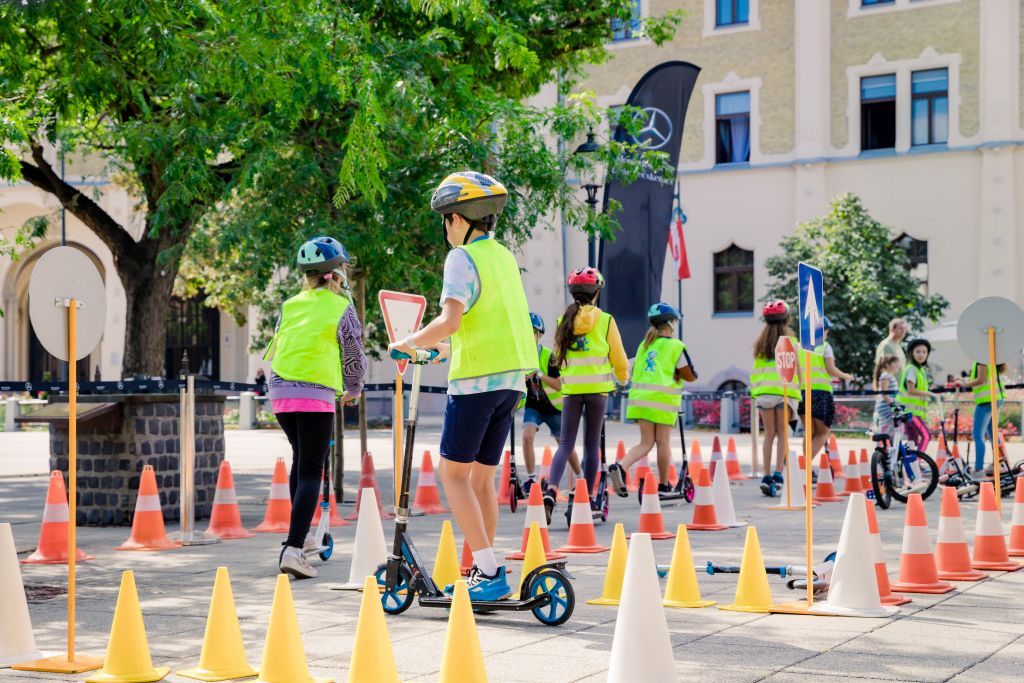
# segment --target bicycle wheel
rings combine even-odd
[[[938,469],[931,457],[921,451],[907,450],[905,459],[897,456],[898,461],[892,470],[893,484],[891,490],[892,497],[903,503],[907,502],[909,494],[918,493],[926,500],[936,489],[938,482]]]
[[[880,449],[876,449],[872,455],[870,463],[870,469],[872,489],[874,493],[876,505],[883,509],[888,509],[891,504],[891,494],[886,475],[886,458],[884,453]]]

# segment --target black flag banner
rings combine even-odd
[[[629,186],[610,179],[605,188],[604,207],[613,199],[621,203],[622,210],[616,217],[621,227],[613,241],[602,242],[599,268],[607,281],[599,305],[615,317],[628,355],[633,355],[648,327],[646,312],[650,305],[661,300],[661,286],[673,207],[674,183],[649,174],[643,174]],[[686,111],[700,68],[687,62],[669,61],[654,67],[643,76],[631,92],[626,104],[643,110],[646,120],[636,139],[650,150],[668,153],[671,167],[677,168]],[[628,133],[619,125],[614,134],[614,140],[623,141]]]

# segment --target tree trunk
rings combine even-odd
[[[125,344],[122,377],[130,377],[143,375],[165,377],[166,331],[170,308],[169,304],[179,264],[178,258],[166,263],[156,263],[156,256],[168,245],[154,244],[148,240],[143,240],[149,244],[141,244],[129,254],[123,255],[117,264],[118,272],[126,293]]]

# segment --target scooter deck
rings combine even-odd
[[[550,604],[550,597],[547,593],[533,596],[525,600],[475,601],[471,602],[472,609],[479,612],[500,611],[510,611],[515,612],[530,611],[536,608]],[[433,607],[450,609],[453,599],[443,594],[426,596],[418,595],[418,605],[426,607]]]

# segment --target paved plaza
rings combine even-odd
[[[893,618],[875,619],[748,614],[708,609],[666,609],[679,680],[734,681],[831,681],[851,679],[918,681],[1024,681],[1024,572],[998,573],[978,583],[957,583],[957,591],[943,595],[918,595]],[[82,528],[79,533],[80,546],[97,559],[79,567],[79,650],[97,655],[104,652],[122,570],[134,569],[154,665],[172,667],[171,681],[187,681],[172,672],[198,663],[210,593],[217,566],[229,568],[250,663],[259,666],[274,587],[280,534],[258,534],[255,538],[156,553],[125,553],[112,550],[128,536],[128,528]],[[477,622],[489,680],[536,682],[605,681],[618,608],[586,605],[601,593],[608,554],[569,556],[578,601],[571,621],[559,628],[544,627],[530,615],[479,615]],[[328,589],[347,580],[355,525],[335,530],[335,556],[328,562],[315,561],[320,577],[291,584],[311,673],[346,681],[360,599],[359,594]],[[35,546],[46,489],[46,435],[42,433],[0,434],[0,521],[11,521],[21,557]],[[245,526],[252,529],[262,518],[274,456],[288,452],[280,431],[228,432],[227,445]],[[414,606],[406,614],[386,619],[399,671],[404,681],[437,681],[448,612]],[[803,512],[770,511],[754,480],[731,487],[738,517],[757,526],[766,564],[803,564]],[[64,566],[22,566],[38,646],[47,652],[64,649],[66,601],[48,588],[65,586]],[[740,564],[745,528],[715,532],[689,532],[695,563]],[[825,504],[815,509],[815,561],[835,549],[846,505]],[[897,503],[878,514],[889,572],[895,578],[900,556],[904,507]],[[424,556],[433,560],[443,516],[415,517],[410,527]],[[370,441],[385,499],[391,496],[390,438],[387,432],[372,432]],[[513,514],[502,508],[497,546],[504,553],[519,549],[524,512]],[[736,575],[697,575],[704,598],[730,603],[736,586]],[[639,507],[634,497],[612,500],[612,521],[623,522],[628,533],[637,527]],[[358,439],[347,438],[346,494],[351,499],[358,476]],[[692,505],[681,503],[664,505],[666,527],[691,520]],[[0,669],[0,680],[80,680],[85,678],[18,672]],[[428,423],[419,433],[417,451],[437,449],[438,429]],[[635,438],[635,427],[608,423],[609,444]],[[776,602],[800,599],[777,577],[769,577]],[[557,513],[551,529],[553,546],[563,544],[567,535],[563,517]],[[976,501],[961,505],[968,538],[974,533]],[[939,495],[926,501],[933,542],[938,519]],[[669,563],[673,541],[654,541],[657,562]],[[737,440],[744,469],[751,455],[748,434]],[[613,524],[597,525],[598,542],[610,544]],[[866,441],[840,440],[840,451],[869,445]],[[705,458],[713,435],[702,432]],[[384,521],[389,540],[393,524]]]

